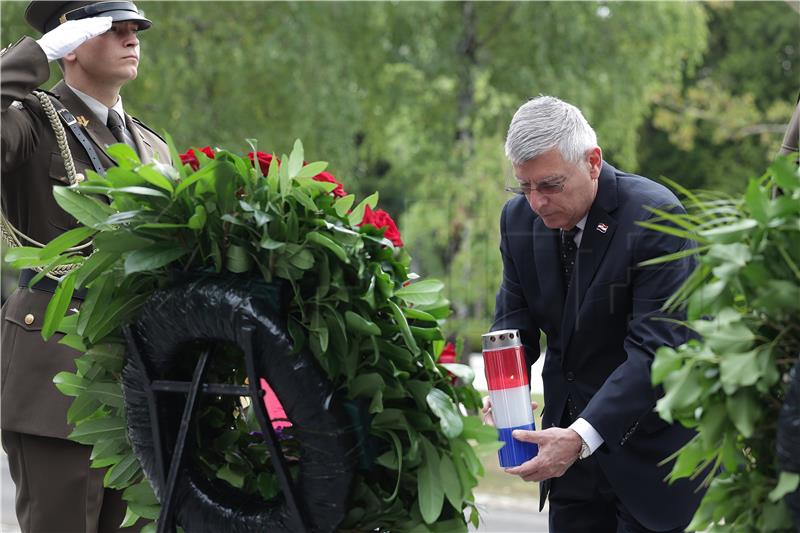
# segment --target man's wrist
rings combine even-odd
[[[603,438],[585,418],[578,418],[568,427],[578,434],[582,441],[582,459],[587,457],[596,451],[603,443]]]
[[[580,434],[575,429],[570,427],[569,429],[574,433],[578,440],[577,440],[580,444],[576,451],[577,456],[576,460],[584,459],[587,453],[590,455],[591,451],[586,442]]]

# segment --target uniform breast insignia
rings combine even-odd
[[[82,115],[80,115],[76,117],[77,122],[83,127],[87,127],[88,126],[90,121],[85,117]]]

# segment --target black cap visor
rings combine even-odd
[[[152,22],[140,14],[132,2],[100,2],[75,9],[64,14],[59,17],[59,23],[63,23],[70,20],[76,20],[94,17],[111,17],[113,22],[126,22],[124,21],[137,22],[139,31],[148,29],[152,24]]]

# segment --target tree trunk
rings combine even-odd
[[[460,59],[458,105],[458,112],[457,139],[462,146],[464,159],[468,159],[474,152],[472,125],[474,106],[474,71],[477,66],[477,54],[478,44],[476,32],[476,23],[475,6],[473,2],[468,0],[461,3],[462,34],[458,44],[458,55]]]

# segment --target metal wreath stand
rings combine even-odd
[[[124,328],[128,353],[122,381],[130,442],[162,505],[157,532],[175,531],[179,523],[187,532],[334,531],[345,516],[358,452],[354,440],[352,420],[309,354],[290,354],[292,348],[274,301],[245,279],[212,277],[194,281],[155,293],[147,302],[138,321]],[[226,496],[186,461],[189,432],[201,395],[249,397],[283,495],[275,502],[243,503],[245,495],[225,486]],[[286,460],[264,404],[260,378],[266,379],[283,405],[296,431],[294,436],[300,448],[298,483],[293,482]],[[211,345],[231,342],[241,350],[248,380],[246,386],[206,382],[204,377],[215,352]],[[187,346],[200,348],[190,380],[173,379],[177,361],[188,354]],[[180,409],[180,396],[185,400]]]

